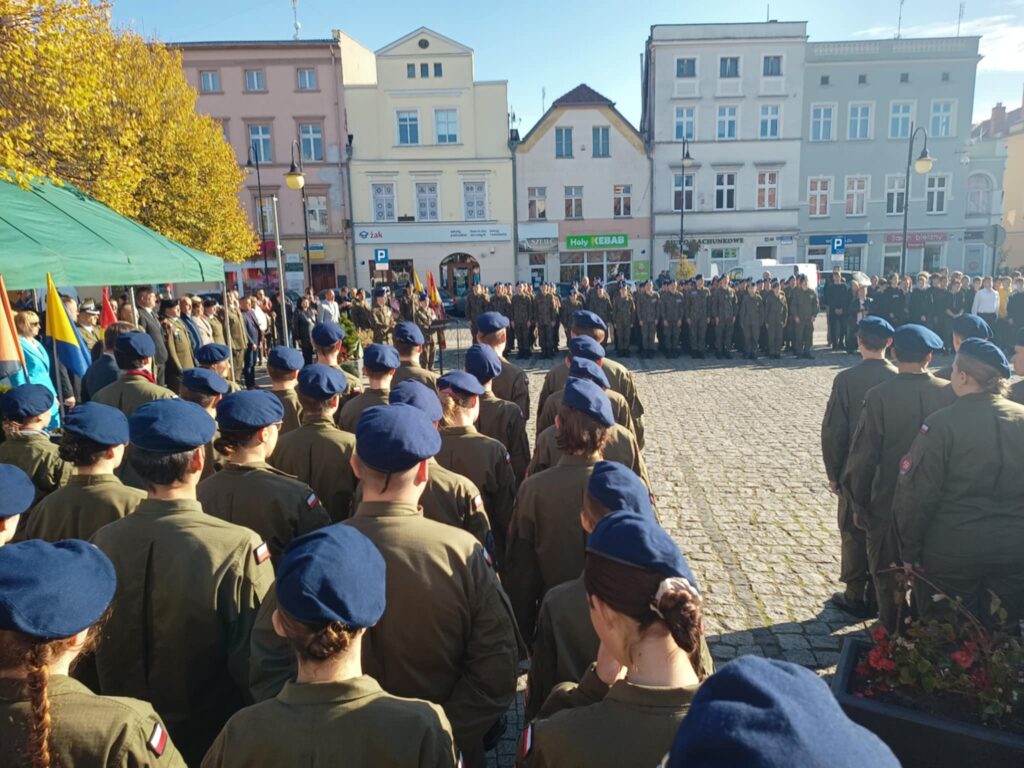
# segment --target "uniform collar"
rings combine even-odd
[[[415,361],[400,361],[400,368],[420,369],[422,367]]]
[[[362,501],[355,512],[355,516],[374,517],[389,517],[422,516],[421,510],[417,505],[408,503],[379,501],[375,502]]]
[[[331,428],[338,428],[332,419],[322,415],[308,416],[303,415],[301,426],[306,427]]]
[[[605,698],[617,701],[627,706],[640,707],[676,707],[689,706],[698,689],[697,685],[678,688],[643,686],[630,683],[625,680],[619,680],[612,685]]]
[[[86,487],[87,486],[105,485],[110,484],[122,485],[119,478],[113,474],[84,475],[74,474],[69,481],[69,485]]]
[[[255,471],[265,471],[277,474],[284,474],[265,461],[253,462],[242,464],[233,463],[229,461],[224,464],[222,471],[241,473]]]
[[[493,401],[497,401],[501,399],[494,394],[493,390],[486,390],[480,397],[481,401],[485,401],[489,402]]]
[[[458,427],[454,426],[449,427],[445,427],[441,430],[443,435],[463,435],[478,434],[478,430],[472,425]]]
[[[598,460],[588,456],[562,454],[558,461],[558,465],[593,467]]]
[[[42,430],[30,429],[21,429],[14,433],[11,437],[16,440],[30,441],[35,440],[41,440],[49,443],[50,441],[48,434]]]
[[[308,705],[332,703],[341,703],[353,701],[382,693],[379,683],[371,677],[362,674],[362,676],[342,681],[322,683],[305,683],[287,682],[277,698],[283,703],[295,705]]]
[[[48,696],[54,696],[77,693],[92,695],[91,691],[84,685],[78,681],[65,675],[50,675],[47,684],[47,690]],[[29,696],[26,686],[26,681],[22,678],[6,678],[0,678],[0,701],[8,701],[12,702],[29,700]]]
[[[201,504],[197,499],[190,499],[168,500],[147,498],[141,501],[133,514],[157,518],[178,514],[205,514]]]
[[[386,397],[389,396],[390,390],[389,388],[378,388],[368,387],[363,390],[363,394],[372,394],[381,395]]]

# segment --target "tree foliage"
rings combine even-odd
[[[195,112],[197,94],[184,77],[179,54],[159,43],[146,41],[132,32],[111,29],[108,4],[81,0],[0,0],[0,175],[23,185],[40,178],[69,182],[119,212],[186,245],[238,262],[254,254],[257,241],[237,195],[245,176],[216,121]]]

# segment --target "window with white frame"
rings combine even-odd
[[[273,213],[273,195],[265,195],[262,199],[262,206],[261,200],[258,196],[254,196],[254,208],[255,218],[262,221],[262,232],[266,235],[275,235]]]
[[[886,175],[886,215],[902,215],[906,199],[905,188],[906,190],[906,180],[904,175]]]
[[[696,77],[696,58],[676,58],[676,78],[692,78]]]
[[[613,214],[615,218],[626,218],[631,217],[631,185],[614,185],[613,190]]]
[[[739,71],[739,57],[720,57],[720,69],[719,78],[737,78],[740,76]]]
[[[583,186],[564,186],[564,207],[566,219],[583,219]]]
[[[301,91],[314,91],[318,90],[318,85],[317,70],[314,68],[299,68],[297,71],[297,88]]]
[[[373,213],[374,222],[392,222],[396,220],[396,211],[395,190],[396,186],[394,182],[376,182],[371,185]]]
[[[695,116],[696,108],[691,106],[675,108],[675,140],[680,141],[684,140],[691,141],[695,140]]]
[[[328,199],[326,195],[317,195],[307,195],[306,200],[306,211],[308,228],[310,232],[321,233],[327,233],[329,230],[329,218]]]
[[[728,248],[714,248],[710,250],[710,256],[712,260],[735,260],[738,256],[738,249],[733,247]]]
[[[407,78],[411,79],[415,79],[416,75],[416,66],[413,62],[406,65],[407,69]]]
[[[592,148],[592,157],[600,157],[605,158],[610,157],[609,134],[609,126],[594,126],[592,130],[593,147]]]
[[[249,142],[253,152],[254,158],[260,163],[270,163],[273,159],[271,132],[271,126],[267,124],[251,124],[248,126],[249,138]]]
[[[487,207],[486,182],[482,181],[463,181],[463,192],[465,216],[465,220],[469,221],[476,220],[487,220]]]
[[[528,187],[528,215],[530,220],[546,220],[546,187]]]
[[[942,214],[946,212],[946,195],[948,180],[947,175],[929,175],[926,180],[926,213],[931,214]]]
[[[417,206],[417,221],[438,221],[438,184],[435,180],[429,182],[416,182],[414,186]]]
[[[313,123],[309,124],[300,124],[299,128],[300,146],[302,158],[304,162],[320,162],[324,160],[323,149],[323,145],[322,126],[318,123]]]
[[[782,55],[767,55],[763,57],[763,77],[778,77],[782,76]]]
[[[434,111],[435,123],[436,144],[454,144],[458,143],[458,112],[454,109],[438,109]]]
[[[433,65],[433,75],[435,78],[439,78],[443,76],[443,64],[439,62],[435,62]]]
[[[814,177],[808,179],[808,194],[809,216],[814,217],[824,217],[829,215],[829,199],[830,195],[831,179],[826,177]]]
[[[780,106],[776,104],[769,104],[760,106],[760,116],[759,135],[760,139],[775,139],[779,138],[779,124]]]
[[[217,93],[221,92],[220,73],[216,70],[209,70],[205,71],[200,71],[200,93]]]
[[[954,101],[950,100],[938,100],[931,103],[931,112],[930,135],[934,138],[945,138],[955,135],[954,127],[955,111]]]
[[[429,63],[420,63],[420,78],[429,78],[430,72],[430,68]]]
[[[868,194],[869,177],[865,176],[847,176],[845,182],[845,212],[847,217],[857,217],[866,215],[866,206]]]
[[[810,141],[833,141],[833,129],[834,105],[814,104],[811,109]]]
[[[245,81],[246,91],[255,92],[265,91],[265,75],[263,69],[249,69],[245,71]]]
[[[737,136],[737,112],[738,108],[735,106],[719,106],[717,112],[717,131],[716,136],[718,141],[727,141],[736,140]]]
[[[779,172],[776,170],[760,170],[757,175],[757,193],[756,208],[762,210],[779,208],[778,207]]]
[[[680,211],[685,201],[685,211],[692,211],[694,202],[694,174],[688,173],[684,175],[676,173],[673,178],[673,210]],[[684,180],[685,182],[685,195],[684,192]]]
[[[867,140],[871,138],[871,104],[855,104],[850,104],[849,113],[848,140]]]
[[[967,215],[987,215],[991,214],[993,185],[992,181],[986,174],[972,174],[968,179]]]
[[[555,139],[556,143],[555,154],[555,158],[572,158],[573,131],[572,127],[556,127],[555,132]]]
[[[735,210],[736,176],[735,172],[722,172],[716,174],[715,197],[715,210]]]
[[[913,102],[905,101],[891,102],[890,110],[889,139],[905,139],[909,137],[914,105]]]
[[[401,110],[396,112],[397,118],[398,145],[419,145],[419,137],[418,112],[414,110]]]

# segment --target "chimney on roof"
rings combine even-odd
[[[1005,135],[1007,127],[1006,114],[1006,109],[1002,102],[999,102],[992,108],[990,122],[990,136],[995,137]]]

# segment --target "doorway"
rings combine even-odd
[[[315,264],[310,264],[312,286],[316,292],[329,289],[336,288],[336,275],[335,266],[329,263],[325,264]]]
[[[454,253],[442,260],[440,266],[442,284],[454,298],[466,296],[470,291],[472,286],[480,282],[480,271],[479,264],[475,258],[465,253]]]

